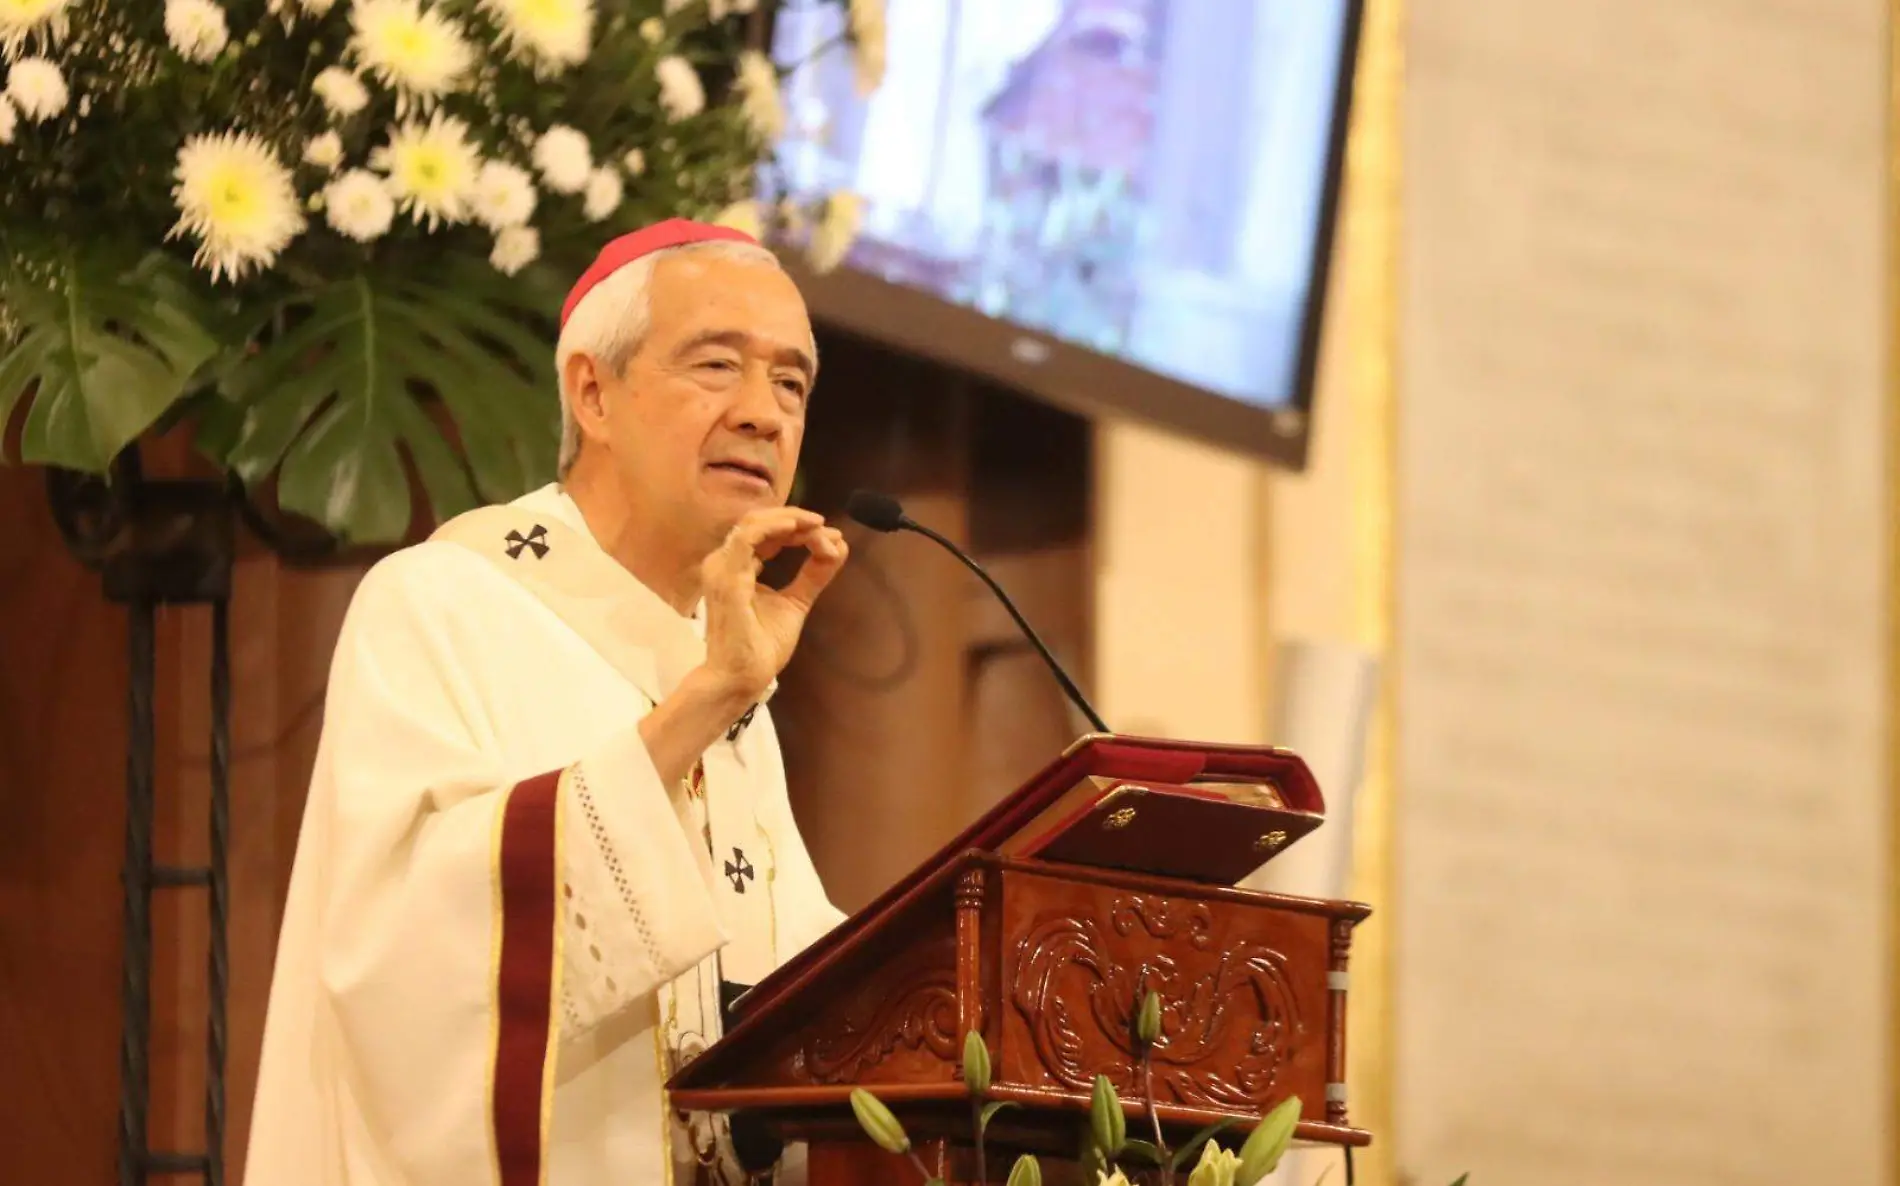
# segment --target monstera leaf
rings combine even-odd
[[[199,444],[249,486],[276,472],[278,505],[317,522],[344,541],[363,544],[394,542],[406,532],[413,512],[404,455],[413,464],[437,521],[484,501],[509,499],[553,478],[558,406],[550,342],[530,329],[524,293],[492,271],[449,263],[424,281],[402,276],[359,275],[299,294],[281,309],[283,330],[225,374],[219,389],[226,406],[205,411]]]
[[[224,349],[218,312],[199,295],[182,263],[162,255],[150,255],[128,268],[104,252],[44,262],[34,276],[17,269],[0,278],[0,299],[22,332],[0,349],[0,426],[6,425],[20,399],[31,394],[21,441],[21,460],[97,473],[105,471],[115,457],[179,401],[201,368]]]

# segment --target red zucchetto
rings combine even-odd
[[[677,218],[663,221],[619,237],[608,243],[572,288],[563,305],[561,323],[563,327],[582,299],[596,286],[621,268],[659,250],[700,242],[727,241],[757,244],[755,237],[735,228]]]

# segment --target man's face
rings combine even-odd
[[[813,337],[803,300],[788,276],[769,265],[714,255],[689,253],[661,258],[651,276],[648,334],[620,376],[598,374],[607,445],[622,482],[640,513],[655,515],[712,548],[750,510],[783,505],[789,494],[805,429],[806,409],[814,377]]]

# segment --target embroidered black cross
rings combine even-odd
[[[735,891],[742,895],[745,891],[744,882],[755,878],[755,871],[746,858],[743,850],[736,847],[733,850],[737,863],[730,861],[725,862],[725,876],[731,880]]]
[[[751,724],[758,709],[759,705],[755,703],[741,715],[729,729],[726,735],[727,742],[736,742],[745,730]]]
[[[531,550],[536,560],[544,558],[551,548],[546,541],[547,532],[544,526],[536,523],[524,537],[518,530],[510,530],[505,538],[507,553],[510,559],[518,559],[524,550]]]

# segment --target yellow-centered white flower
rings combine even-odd
[[[762,235],[762,214],[757,200],[745,199],[732,203],[721,210],[714,218],[715,225],[736,229],[756,239]]]
[[[821,273],[829,272],[841,264],[858,235],[862,220],[862,202],[858,195],[849,191],[839,191],[829,196],[822,215],[813,231],[807,250],[807,255],[814,269]]]
[[[23,118],[31,122],[37,122],[56,116],[66,108],[70,97],[64,76],[56,65],[45,58],[31,57],[14,62],[9,70],[6,94]]]
[[[867,97],[881,86],[887,67],[887,28],[885,0],[849,0],[848,25],[850,31],[857,90],[861,97]]]
[[[624,197],[624,185],[618,171],[608,166],[603,166],[592,173],[586,185],[583,200],[583,214],[590,221],[599,222],[611,216],[622,204]]]
[[[395,204],[383,179],[364,169],[347,170],[328,185],[323,194],[326,220],[337,232],[360,243],[368,243],[386,233],[394,221]]]
[[[441,222],[456,223],[467,220],[470,200],[478,175],[480,162],[476,148],[468,139],[468,126],[459,119],[438,113],[425,125],[413,120],[400,124],[390,135],[388,144],[373,151],[369,164],[386,175],[388,187],[400,208],[433,231]]]
[[[776,143],[785,129],[786,114],[781,96],[777,69],[764,54],[754,49],[741,52],[738,64],[736,85],[741,99],[742,110],[758,136],[769,145]]]
[[[310,139],[306,144],[303,154],[304,161],[326,171],[332,170],[341,162],[343,155],[343,145],[337,133],[333,131],[326,131]]]
[[[0,47],[10,56],[30,37],[37,35],[47,43],[55,42],[66,33],[69,12],[74,0],[0,0]]]
[[[229,30],[224,10],[211,0],[165,0],[164,25],[168,41],[179,54],[188,61],[206,63],[215,59],[229,43]]]
[[[312,83],[312,88],[333,115],[345,118],[360,112],[369,102],[368,90],[357,76],[340,67],[332,66],[321,70]]]
[[[526,225],[536,208],[538,197],[531,174],[520,167],[504,161],[489,161],[482,165],[476,180],[471,203],[476,220],[492,230],[498,231]]]
[[[590,52],[595,16],[594,0],[481,0],[481,8],[497,23],[502,41],[517,55],[535,64],[538,73],[551,74],[583,62]]]
[[[251,133],[229,131],[194,136],[185,143],[177,158],[173,196],[181,216],[169,235],[190,235],[200,242],[193,262],[211,271],[214,282],[227,277],[238,279],[254,269],[268,267],[288,243],[306,226],[290,174],[270,145]]]
[[[538,138],[532,150],[532,160],[547,186],[553,192],[564,194],[580,193],[586,186],[593,170],[591,149],[585,135],[568,125],[554,125]]]
[[[536,228],[523,226],[504,229],[497,235],[490,257],[491,265],[504,274],[512,276],[534,261],[540,255],[540,237]]]
[[[706,99],[703,85],[695,69],[686,59],[678,55],[668,55],[661,58],[655,68],[660,87],[660,101],[670,120],[676,121],[692,117],[704,110]]]
[[[397,90],[399,113],[413,100],[425,108],[461,87],[476,55],[458,23],[432,8],[425,8],[419,0],[354,0],[351,16],[353,32],[351,47],[357,59],[379,80]]]

